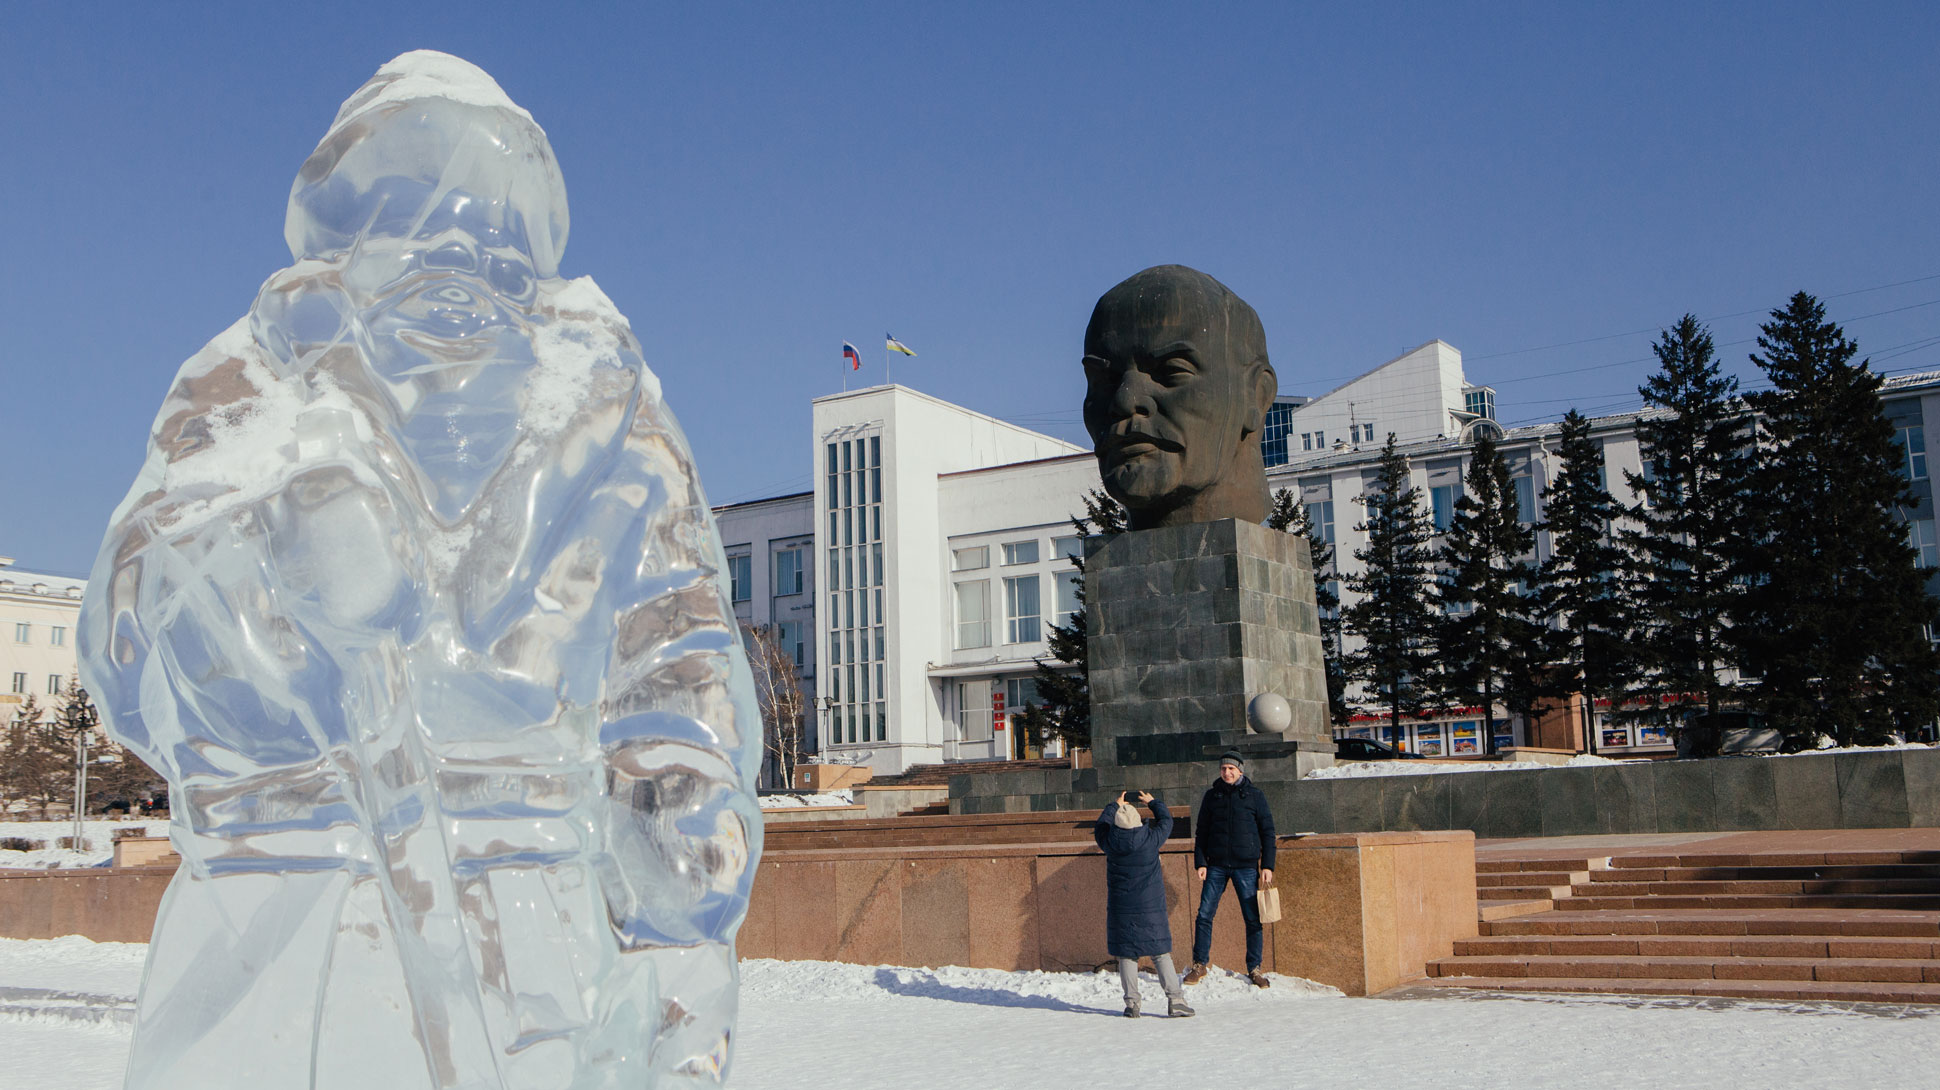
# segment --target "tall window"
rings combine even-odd
[[[804,550],[797,548],[788,548],[775,553],[775,595],[799,594],[804,590],[803,567]]]
[[[1082,585],[1082,574],[1075,572],[1063,572],[1056,575],[1057,613],[1056,624],[1061,627],[1069,627],[1073,616],[1082,608],[1079,598]]]
[[[1922,569],[1930,569],[1940,566],[1940,542],[1936,541],[1935,519],[1913,519],[1908,522],[1909,542],[1916,553],[1916,566]]]
[[[885,556],[882,525],[882,456],[880,435],[826,442],[824,449],[825,493],[829,500],[831,528],[839,528],[840,538],[831,537],[826,581],[829,609],[824,627],[829,641],[828,693],[837,704],[831,711],[832,733],[837,744],[887,740],[882,662],[886,645],[883,594]]]
[[[958,683],[958,721],[959,739],[968,742],[988,741],[992,735],[991,681],[971,681]]]
[[[1262,452],[1265,466],[1270,468],[1286,464],[1289,456],[1288,445],[1291,423],[1295,405],[1280,403],[1272,406],[1266,414],[1262,431]]]
[[[50,630],[50,646],[61,647],[66,645],[66,628],[61,626],[53,626]]]
[[[785,621],[778,624],[778,640],[784,653],[790,655],[793,662],[797,667],[805,666],[807,661],[805,632],[803,623],[799,621]]]
[[[61,692],[63,680],[62,676],[58,674],[49,674],[47,684],[47,693],[50,695],[57,695]]]
[[[1511,479],[1517,510],[1517,520],[1522,523],[1533,524],[1536,520],[1536,510],[1533,477],[1530,470],[1526,469]]]
[[[957,625],[956,648],[961,649],[985,647],[990,646],[989,580],[978,580],[956,584],[956,603]]]
[[[1461,486],[1457,484],[1434,486],[1431,490],[1432,519],[1435,530],[1439,533],[1446,532],[1452,521],[1455,502],[1462,494]]]
[[[731,600],[738,603],[750,600],[751,594],[751,556],[747,554],[727,557],[730,578]]]
[[[17,623],[15,627],[15,638],[17,643],[26,643],[30,642],[31,634],[31,624],[27,623]]]
[[[1910,481],[1926,480],[1928,476],[1922,424],[1897,429],[1897,440],[1904,453],[1905,461],[1904,469]]]
[[[1008,624],[1007,643],[1035,642],[1041,639],[1041,612],[1038,575],[1005,577],[1005,586]]]
[[[18,694],[23,694],[26,692],[27,680],[27,674],[23,672],[15,672],[12,676],[12,692]]]

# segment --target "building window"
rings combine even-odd
[[[1063,572],[1056,575],[1057,614],[1056,623],[1059,627],[1069,627],[1073,618],[1081,609],[1080,594],[1082,586],[1082,575],[1075,572]]]
[[[1312,433],[1303,433],[1301,437],[1303,451],[1309,451],[1313,450],[1313,437]]]
[[[1034,643],[1041,639],[1041,612],[1038,575],[1008,577],[1004,579],[1008,622],[1007,643]]]
[[[1908,522],[1909,541],[1916,553],[1916,566],[1922,569],[1930,569],[1940,565],[1940,543],[1936,542],[1935,519],[1913,519]]]
[[[1058,558],[1081,558],[1083,554],[1083,539],[1075,535],[1054,538],[1052,542],[1054,556]]]
[[[1264,465],[1269,468],[1286,464],[1288,460],[1288,439],[1295,406],[1283,402],[1272,406],[1266,414],[1262,434],[1262,449]]]
[[[983,742],[991,739],[992,729],[991,683],[987,681],[958,682],[958,722],[959,738],[966,742]]]
[[[1451,525],[1456,501],[1461,495],[1461,485],[1455,484],[1435,486],[1430,489],[1432,523],[1437,533],[1445,533]]]
[[[989,555],[988,545],[958,549],[952,552],[953,571],[962,571],[979,570],[988,567]]]
[[[15,638],[17,643],[26,643],[30,642],[31,632],[31,624],[27,623],[17,623],[15,627]]]
[[[1039,559],[1039,544],[1036,539],[1024,541],[1003,544],[1004,564],[1008,566],[1036,563]]]
[[[59,626],[53,626],[50,631],[50,646],[61,647],[65,646],[66,628]]]
[[[12,692],[18,694],[23,694],[26,692],[27,680],[27,674],[23,672],[15,672],[12,676]]]
[[[750,600],[751,592],[751,556],[746,554],[727,557],[730,580],[731,601],[739,603]]]
[[[1468,390],[1465,395],[1465,406],[1468,413],[1483,418],[1493,420],[1495,416],[1494,391],[1488,387],[1479,387]]]
[[[1031,678],[1014,678],[1005,680],[1006,696],[1006,713],[1010,718],[1009,728],[1014,732],[1017,727],[1017,718],[1025,712],[1027,706],[1039,701],[1035,679]]]
[[[1326,440],[1322,431],[1316,431],[1313,433],[1315,449],[1324,450],[1326,446]]]
[[[803,550],[796,548],[790,548],[775,553],[775,596],[797,594],[803,592]]]
[[[1517,521],[1526,524],[1533,524],[1536,520],[1536,511],[1533,476],[1526,471],[1511,479],[1517,510]]]
[[[1923,425],[1917,425],[1897,429],[1897,440],[1905,454],[1905,471],[1910,480],[1918,481],[1927,479],[1926,454],[1924,447]]]
[[[1367,423],[1360,426],[1362,430],[1361,442],[1374,442],[1374,429],[1373,423]]]
[[[63,679],[61,675],[57,674],[50,674],[48,677],[48,686],[47,691],[49,695],[57,695],[61,692]]]
[[[778,642],[783,652],[789,655],[797,668],[805,666],[807,661],[806,650],[805,629],[803,623],[798,621],[785,621],[778,624]]]
[[[956,645],[958,649],[986,647],[990,645],[989,584],[987,579],[956,584],[956,600],[957,624]]]
[[[1333,507],[1331,499],[1306,504],[1313,527],[1314,536],[1317,541],[1323,543],[1333,543],[1335,533]]]

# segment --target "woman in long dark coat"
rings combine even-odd
[[[1151,956],[1168,1000],[1169,1017],[1190,1017],[1194,1012],[1184,1001],[1182,986],[1170,954],[1172,943],[1159,853],[1174,824],[1167,806],[1147,792],[1139,792],[1138,802],[1150,806],[1155,819],[1142,823],[1134,806],[1122,793],[1104,808],[1094,830],[1095,841],[1106,856],[1108,892],[1107,905],[1107,951],[1116,958],[1126,1000],[1125,1017],[1138,1017],[1140,1010],[1137,968],[1138,958]]]

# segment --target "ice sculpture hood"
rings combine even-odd
[[[383,238],[429,243],[456,228],[488,250],[523,254],[537,277],[555,276],[567,241],[569,216],[564,183],[545,133],[483,70],[455,56],[421,49],[395,57],[343,103],[331,127],[301,169],[289,196],[284,236],[295,259],[335,260],[360,243]]]

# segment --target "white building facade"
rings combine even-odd
[[[74,639],[85,580],[12,568],[12,558],[0,557],[0,725],[7,723],[32,694],[47,720],[59,709],[62,693],[74,675],[76,667]]]
[[[746,580],[745,620],[806,625],[812,635],[803,651],[803,679],[815,696],[815,748],[825,757],[895,773],[918,763],[1035,756],[1019,742],[1014,718],[1034,695],[1032,679],[1049,628],[1076,607],[1072,517],[1099,482],[1092,454],[1081,448],[896,385],[822,397],[812,402],[814,492],[717,509],[734,580]],[[1433,340],[1316,399],[1280,398],[1267,436],[1270,489],[1294,489],[1336,549],[1337,565],[1351,570],[1363,541],[1360,499],[1374,477],[1380,449],[1392,431],[1438,530],[1449,525],[1475,431],[1490,428],[1507,460],[1524,519],[1541,520],[1543,492],[1560,468],[1556,423],[1504,430],[1495,422],[1494,390],[1467,382],[1458,350]],[[1889,379],[1883,392],[1919,499],[1901,514],[1923,566],[1940,571],[1932,480],[1925,465],[1924,418],[1940,409],[1940,372]],[[1501,714],[1458,709],[1405,726],[1401,745],[1424,756],[1481,753],[1490,729],[1499,744],[1522,744],[1524,726]],[[1604,453],[1606,486],[1620,502],[1632,501],[1625,473],[1642,473],[1633,413],[1592,420],[1592,437]],[[1663,729],[1596,716],[1589,725],[1598,751],[1642,756],[1671,748]],[[1386,738],[1373,720],[1356,720],[1346,733]],[[815,559],[789,567],[777,557],[803,549]],[[1549,542],[1539,534],[1536,558],[1547,557]]]

